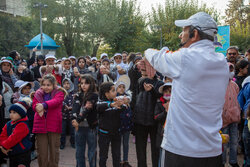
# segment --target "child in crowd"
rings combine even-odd
[[[242,111],[244,111],[244,115],[243,120],[244,118],[244,123],[243,134],[242,134],[245,152],[245,166],[250,166],[250,132],[248,128],[249,119],[249,115],[247,115],[247,112],[249,112],[250,96],[250,76],[249,76],[243,81],[242,86],[242,88],[240,92],[239,93],[238,97],[237,97]]]
[[[88,74],[85,74],[80,77],[79,91],[76,95],[74,99],[73,110],[73,115],[74,117],[72,121],[72,125],[74,126],[76,131],[75,136],[76,154],[76,158],[77,166],[81,167],[86,166],[85,158],[86,142],[88,145],[88,154],[89,166],[91,167],[95,167],[96,165],[96,159],[97,137],[97,133],[96,128],[98,123],[97,118],[96,103],[98,99],[98,95],[96,92],[95,80],[92,76]]]
[[[99,153],[100,160],[99,161],[99,167],[106,167],[106,162],[108,158],[108,153],[110,142],[111,144],[111,148],[113,163],[113,167],[120,167],[120,155],[121,137],[120,132],[119,130],[121,125],[120,118],[120,113],[126,109],[126,108],[127,107],[123,106],[124,102],[122,99],[117,99],[115,102],[113,101],[117,95],[114,84],[110,82],[105,82],[101,84],[99,94],[100,101],[98,101],[97,106],[97,110],[99,114],[99,139],[98,143],[100,148]]]
[[[103,82],[114,82],[117,76],[117,75],[114,69],[111,70],[110,67],[110,60],[108,58],[104,58],[101,63],[102,63],[102,64],[97,72],[97,82],[99,87]]]
[[[32,87],[31,83],[20,80],[19,80],[16,82],[21,84],[20,85],[18,88],[18,90],[14,95],[13,93],[13,98],[12,102],[15,103],[18,101],[23,100],[21,99],[25,97],[29,97],[29,96],[31,92]],[[18,86],[18,85],[14,84],[17,86]]]
[[[62,133],[62,112],[63,102],[64,98],[67,93],[63,88],[58,88],[56,78],[52,74],[48,74],[42,77],[41,83],[41,87],[36,91],[34,95],[32,107],[35,112],[33,131],[36,135],[37,143],[38,161],[39,167],[58,166],[59,158],[60,136],[61,131]]]
[[[31,101],[29,98],[24,98],[23,101],[19,101],[11,106],[9,109],[10,115],[10,121],[6,123],[0,136],[0,148],[3,154],[5,154],[9,156],[10,163],[10,167],[16,167],[20,165],[24,165],[25,167],[29,167],[30,165],[31,158],[30,154],[30,150],[32,146],[32,142],[30,140],[30,131],[28,123],[28,119],[26,115],[27,113],[27,109],[30,107]]]
[[[122,75],[116,83],[115,85],[117,93],[117,95],[116,99],[120,99],[124,100],[124,103],[126,106],[125,110],[122,111],[120,115],[121,119],[121,126],[120,130],[122,142],[123,152],[123,161],[121,161],[121,167],[131,167],[131,166],[128,162],[129,144],[129,140],[130,132],[132,128],[132,111],[129,104],[131,100],[131,98],[128,91],[130,84],[130,80],[128,76],[126,75]]]
[[[74,129],[71,122],[72,114],[73,98],[74,90],[74,86],[70,79],[68,78],[66,78],[62,81],[62,85],[63,87],[67,92],[68,93],[65,99],[64,99],[62,111],[62,116],[63,118],[62,123],[62,127],[61,142],[60,149],[64,149],[66,143],[66,139],[67,129],[69,129],[70,135],[70,139],[71,147],[75,148],[75,134]]]
[[[171,82],[167,82],[159,88],[159,93],[163,94],[162,95],[157,101],[154,112],[154,118],[157,122],[157,131],[156,142],[156,146],[159,150],[160,149],[161,143],[163,138],[164,126],[166,119],[169,104],[171,95],[171,88],[172,84]]]
[[[78,70],[80,74],[85,74],[90,73],[90,72],[87,67],[86,63],[86,59],[83,57],[79,57],[77,63]]]
[[[62,75],[62,80],[66,79],[64,78],[69,78],[73,83],[74,81],[74,76],[72,68],[72,63],[70,59],[65,59],[62,63],[63,68]]]
[[[11,103],[13,104],[17,102],[18,102],[19,96],[20,98],[19,87],[25,82],[22,80],[18,80],[15,84],[14,86],[13,93],[11,97]]]
[[[223,147],[223,154],[222,152],[223,163],[224,165],[227,161],[227,150],[228,146],[230,148],[229,155],[229,164],[233,167],[239,167],[237,160],[237,156],[238,138],[238,124],[240,121],[240,113],[241,113],[239,104],[237,100],[237,96],[239,92],[239,88],[237,84],[233,81],[232,80],[234,76],[234,66],[232,63],[228,63],[229,67],[229,77],[230,75],[229,81],[226,92],[225,99],[225,104],[224,102],[222,117],[223,123],[222,130],[221,128],[222,133],[227,134],[230,136],[229,144],[224,144]]]
[[[159,167],[160,167],[161,153],[162,155],[161,145],[163,137],[165,122],[166,124],[166,119],[169,105],[170,101],[171,93],[171,89],[172,83],[170,82],[166,82],[164,85],[160,86],[159,91],[160,95],[161,93],[162,95],[157,101],[154,112],[154,118],[157,122],[157,126],[156,143],[156,147],[158,151],[159,149],[160,154],[159,159]]]
[[[113,58],[114,58],[114,62],[113,69],[117,70],[116,71],[117,76],[116,80],[118,80],[121,75],[127,74],[127,64],[124,64],[123,62],[121,53],[116,53]]]

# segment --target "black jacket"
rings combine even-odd
[[[97,102],[97,109],[99,116],[99,131],[105,134],[113,135],[121,133],[119,132],[121,124],[120,114],[126,107],[124,106],[123,105],[121,109],[119,109],[111,107],[110,106],[111,101],[103,101],[101,100]]]
[[[92,129],[96,127],[98,124],[97,116],[96,103],[98,100],[98,95],[95,93],[91,93],[85,97],[82,97],[81,93],[79,93],[75,95],[72,111],[73,115],[73,118],[71,119],[76,119],[79,124],[81,122],[86,118],[90,128]],[[84,106],[85,105],[87,101],[91,101],[93,105],[93,107],[91,110],[87,110]],[[80,111],[82,107],[82,111],[80,116]]]
[[[134,113],[134,123],[146,126],[151,126],[155,125],[154,115],[154,111],[157,100],[161,95],[158,92],[159,87],[163,84],[163,82],[158,80],[155,77],[153,80],[148,78],[141,78],[138,80],[139,84],[139,93],[136,98],[136,103]],[[153,85],[153,89],[150,91],[145,91],[144,88],[144,83],[149,83]]]
[[[156,145],[159,149],[161,144],[162,141],[164,129],[163,127],[166,120],[167,112],[166,113],[165,109],[162,104],[162,101],[158,100],[157,101],[154,112],[154,118],[156,122],[157,120],[157,130]]]

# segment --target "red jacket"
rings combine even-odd
[[[2,133],[0,135],[0,146],[3,146],[6,150],[10,149],[22,141],[29,133],[29,129],[27,125],[28,124],[23,123],[19,123],[14,129],[11,135],[9,136],[8,137],[7,130],[7,125],[6,123],[3,129],[2,128]],[[26,121],[29,119],[26,117],[24,118],[19,120],[15,122],[12,121],[11,124],[15,124],[21,121]]]
[[[51,97],[52,99],[45,102],[48,105],[47,113],[46,118],[44,113],[42,117],[40,117],[35,108],[37,103],[42,103],[44,102],[43,99],[44,93],[42,89],[40,87],[35,93],[32,105],[32,107],[35,112],[33,128],[33,133],[45,133],[50,132],[61,133],[62,131],[62,109],[64,97],[64,92],[61,90],[57,88],[51,92]]]

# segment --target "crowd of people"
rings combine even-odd
[[[1,133],[0,138],[0,164],[5,164],[8,157],[11,167],[22,165],[29,167],[32,159],[38,158],[39,167],[57,167],[59,162],[59,149],[63,150],[65,147],[67,134],[69,134],[71,147],[76,149],[75,156],[77,167],[86,167],[85,151],[88,151],[87,155],[89,167],[97,167],[97,147],[99,147],[99,167],[105,167],[107,162],[109,147],[111,146],[113,167],[131,167],[128,160],[130,134],[134,135],[138,167],[147,167],[147,141],[150,140],[151,147],[152,167],[158,167],[171,166],[176,167],[199,163],[203,164],[208,161],[214,163],[218,166],[225,166],[228,156],[231,167],[239,167],[237,157],[239,147],[244,155],[245,160],[244,167],[250,167],[250,113],[249,109],[250,95],[250,79],[249,74],[250,50],[248,49],[244,55],[239,54],[238,48],[233,46],[228,48],[226,58],[200,56],[201,52],[196,47],[206,47],[207,55],[213,46],[205,39],[195,40],[201,33],[193,23],[189,25],[183,25],[177,22],[176,26],[185,27],[180,35],[182,42],[182,49],[178,52],[170,52],[165,47],[161,51],[147,50],[144,58],[141,53],[117,53],[111,56],[103,52],[98,58],[87,56],[68,56],[58,60],[54,54],[36,55],[37,50],[33,48],[33,53],[30,59],[26,60],[16,51],[10,52],[8,56],[1,58],[0,65],[0,122]],[[214,111],[221,109],[221,115]],[[222,144],[221,138],[228,140]],[[220,129],[222,135],[217,139]],[[202,14],[197,17],[208,17]],[[200,160],[192,159],[188,157],[194,157]],[[207,157],[216,157],[211,160]],[[173,164],[183,163],[178,166]],[[206,157],[205,161],[200,161]]]

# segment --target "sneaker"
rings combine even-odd
[[[132,167],[128,162],[124,162],[123,165],[123,167]]]
[[[65,145],[60,145],[60,148],[61,150],[65,148]]]
[[[233,167],[239,167],[238,163],[232,164],[230,162],[230,166]]]

